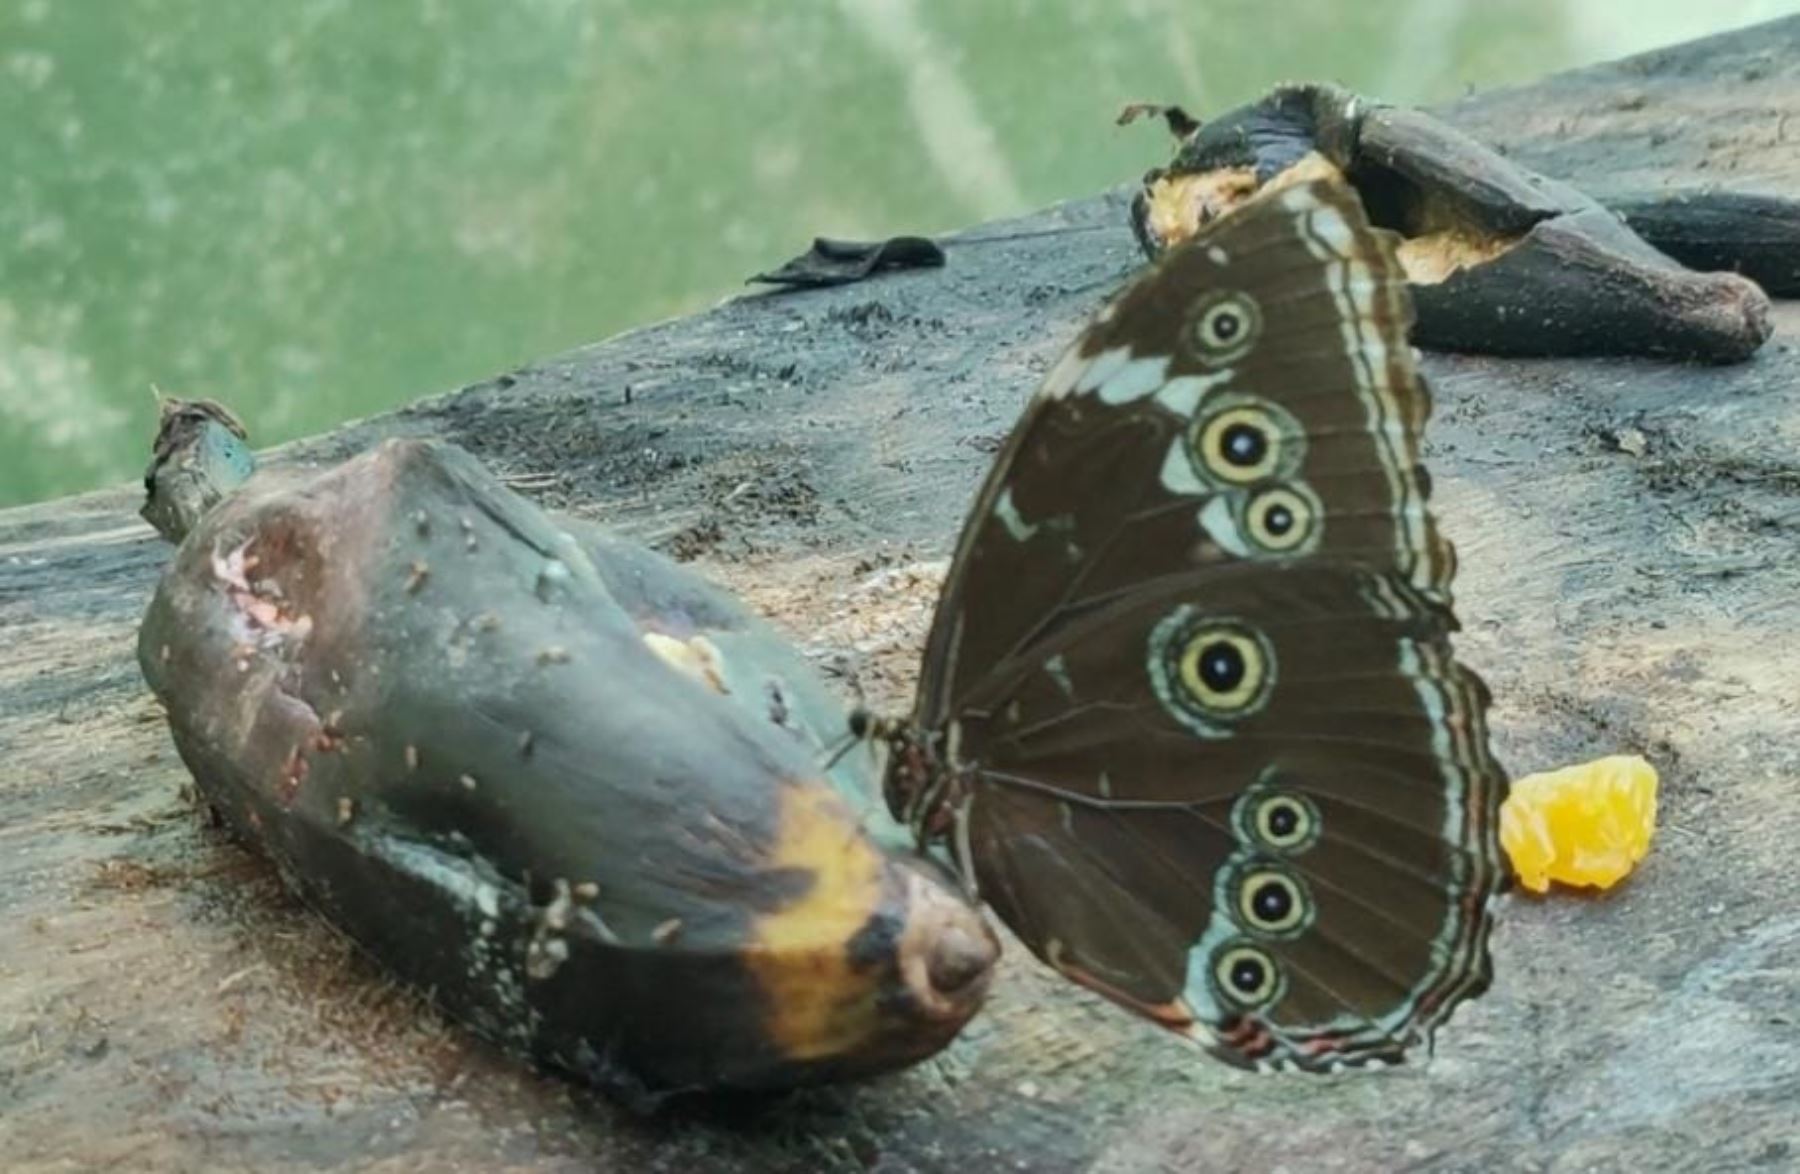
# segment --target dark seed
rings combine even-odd
[[[1299,828],[1300,819],[1298,811],[1290,805],[1283,803],[1272,807],[1267,819],[1268,831],[1272,836],[1282,839],[1292,836]]]
[[[1264,511],[1263,525],[1270,534],[1278,537],[1287,534],[1292,528],[1295,521],[1292,511],[1287,506],[1276,504]]]

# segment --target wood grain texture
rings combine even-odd
[[[132,659],[133,631],[167,551],[135,516],[129,488],[0,513],[0,1147],[9,1170],[121,1162],[138,1169],[302,1169],[339,1161],[374,1170],[1235,1169],[1790,1169],[1800,1156],[1800,901],[1790,856],[1800,837],[1800,559],[1800,303],[1777,303],[1777,338],[1741,367],[1427,358],[1439,402],[1430,446],[1439,513],[1461,554],[1459,653],[1493,685],[1498,750],[1516,772],[1615,751],[1644,751],[1664,772],[1664,831],[1639,877],[1604,900],[1511,901],[1495,942],[1496,986],[1446,1028],[1430,1064],[1339,1080],[1238,1074],[1046,974],[1014,943],[986,1012],[942,1058],[895,1078],[764,1103],[688,1106],[648,1122],[509,1062],[440,1021],[282,895],[264,865],[207,828],[181,796],[186,777]],[[698,561],[884,705],[905,701],[941,561],[994,445],[1078,322],[1138,264],[1121,190],[951,239],[947,268],[821,292],[748,296],[281,450],[280,461],[330,461],[393,434],[442,436],[466,445],[539,498]],[[1602,190],[1718,181],[1755,190],[1800,191],[1800,18],[1456,103],[1445,115],[1545,172]]]

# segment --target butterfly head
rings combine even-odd
[[[906,825],[922,847],[944,836],[951,828],[960,794],[953,763],[946,758],[942,735],[921,728],[906,720],[886,718],[859,707],[848,716],[851,739],[878,748],[884,754],[883,795],[892,816]]]

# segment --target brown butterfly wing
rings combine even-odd
[[[1404,337],[1411,309],[1394,255],[1344,187],[1320,183],[1273,194],[1205,232],[1120,297],[1055,370],[1012,438],[975,507],[941,602],[918,713],[972,780],[965,821],[983,895],[1035,952],[1073,977],[1237,1060],[1321,1067],[1396,1057],[1487,981],[1488,899],[1505,884],[1495,827],[1505,779],[1487,749],[1484,688],[1449,654],[1451,553],[1429,516],[1418,450],[1428,402]]]
[[[963,678],[985,674],[1063,621],[1155,576],[1254,554],[1281,560],[1320,555],[1396,570],[1422,589],[1446,596],[1454,559],[1425,510],[1427,487],[1417,447],[1430,404],[1404,336],[1413,316],[1403,274],[1390,248],[1371,231],[1353,192],[1338,183],[1297,187],[1254,203],[1173,253],[1114,300],[1053,369],[998,457],[963,530],[927,651],[917,717],[938,726],[979,685]],[[1256,513],[1283,506],[1329,513],[1269,544],[1257,543]],[[1263,432],[1263,468],[1221,460],[1223,442],[1251,438],[1236,424]],[[1237,315],[1240,333],[1220,345],[1198,344],[1198,334]],[[1205,504],[1213,512],[1196,528],[1195,512]]]
[[[1504,781],[1486,746],[1481,682],[1451,659],[1443,610],[1384,575],[1338,564],[1238,565],[1180,576],[1064,627],[1042,650],[1045,662],[996,688],[1001,704],[956,720],[960,755],[979,766],[968,815],[981,893],[1035,951],[1079,980],[1210,1042],[1233,1059],[1291,1061],[1308,1067],[1397,1056],[1487,981],[1488,900],[1504,882],[1494,828]],[[1234,990],[1225,976],[1234,958],[1269,975],[1267,989]],[[1222,673],[1206,659],[1224,650],[1238,659]]]

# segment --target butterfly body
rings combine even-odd
[[[1430,405],[1405,337],[1412,309],[1394,252],[1344,185],[1320,181],[1269,193],[1174,252],[1105,309],[1050,374],[1000,454],[970,514],[940,598],[912,718],[873,731],[888,747],[887,802],[925,844],[945,843],[963,876],[1035,954],[1068,976],[1239,1063],[1320,1069],[1397,1058],[1488,981],[1489,902],[1507,881],[1494,830],[1506,779],[1486,746],[1486,689],[1450,655],[1452,551],[1431,518],[1418,446]]]

